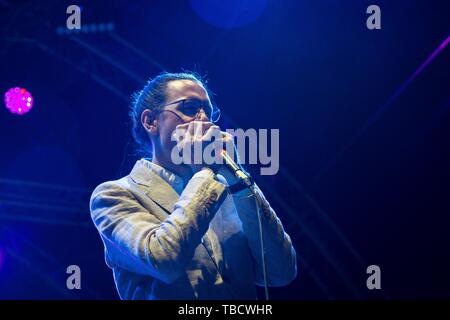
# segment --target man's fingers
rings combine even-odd
[[[182,123],[184,124],[177,125],[175,129],[185,129],[187,130],[190,123]]]
[[[220,131],[220,127],[210,122],[200,121],[191,121],[191,122],[183,124],[177,126],[176,129],[179,135],[183,135],[180,140],[190,141],[206,142],[211,141],[212,137],[215,137],[215,139],[221,139],[223,132]]]
[[[197,121],[192,121],[189,126],[189,128],[188,130],[191,135],[197,139],[201,139],[204,133],[213,125],[211,122]]]
[[[231,135],[231,134],[227,132],[221,131],[222,138],[224,142],[227,142],[233,140],[233,135]]]
[[[216,125],[211,125],[213,126],[210,126],[203,136],[202,140],[205,141],[211,141],[212,137],[215,137],[215,139],[221,139],[221,134],[220,127]]]

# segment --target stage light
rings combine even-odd
[[[80,29],[69,29],[65,27],[61,26],[57,27],[55,32],[59,35],[65,35],[80,34],[80,33],[84,34],[101,33],[108,32],[112,32],[115,30],[115,26],[113,22],[105,22],[107,23],[87,24],[83,24]]]
[[[4,98],[5,104],[7,109],[12,113],[22,115],[30,111],[33,106],[33,102],[34,100],[30,92],[28,92],[25,88],[15,87],[10,89],[5,93]]]

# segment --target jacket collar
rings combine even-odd
[[[156,165],[145,159],[140,159],[135,164],[130,174],[130,178],[136,183],[145,187],[145,193],[149,197],[163,208],[170,214],[174,210],[174,205],[178,200],[180,196],[175,189],[178,189],[181,193],[183,182],[180,177],[179,177],[165,169]]]

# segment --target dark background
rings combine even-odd
[[[33,110],[22,116],[11,114],[1,103],[0,117],[0,299],[117,299],[111,272],[104,263],[102,243],[90,219],[88,203],[90,193],[99,183],[126,175],[136,161],[127,116],[130,95],[144,86],[146,80],[162,71],[194,70],[206,76],[224,115],[220,124],[224,128],[280,128],[280,172],[274,176],[258,176],[258,166],[249,167],[293,239],[299,258],[299,276],[290,286],[270,290],[273,299],[367,299],[450,298],[449,197],[450,49],[448,45],[413,78],[414,73],[450,35],[448,1],[305,1],[301,0],[207,1],[22,1],[0,0],[0,90],[2,94],[12,87],[25,87],[35,98]],[[111,31],[68,34],[64,28],[68,15],[65,11],[70,3],[82,6],[81,25],[112,23]],[[66,287],[66,266],[79,264],[82,274],[82,290],[69,291]],[[372,264],[380,265],[382,290],[369,291],[366,287],[366,267]],[[371,3],[381,6],[382,30],[368,30],[366,9]]]

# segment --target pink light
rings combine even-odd
[[[7,109],[9,109],[11,113],[22,115],[30,111],[33,106],[33,98],[30,92],[28,92],[25,88],[15,87],[10,89],[5,93],[4,98],[5,104]]]

